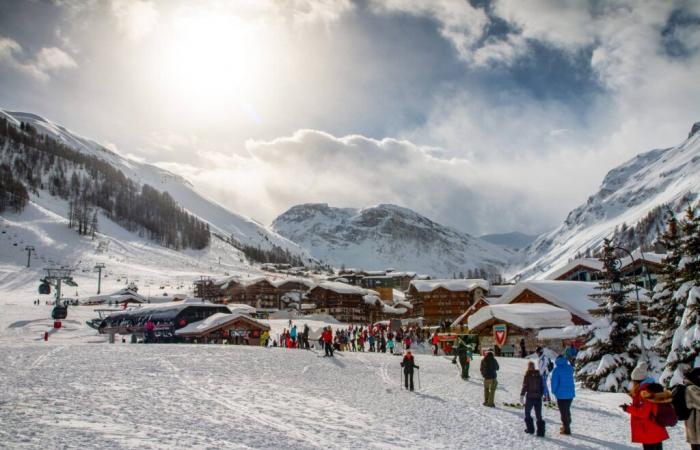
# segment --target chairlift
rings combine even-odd
[[[40,295],[49,295],[51,292],[51,286],[48,282],[44,281],[40,284],[38,291]]]

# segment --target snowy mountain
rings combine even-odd
[[[588,198],[587,202],[570,212],[562,225],[550,232],[542,235],[533,243],[521,251],[516,262],[509,271],[513,273],[520,273],[526,278],[543,278],[576,256],[599,248],[606,237],[624,238],[624,230],[631,236],[636,227],[636,236],[627,239],[626,245],[633,246],[635,242],[652,242],[656,236],[656,226],[660,221],[661,214],[668,206],[678,212],[697,198],[700,190],[700,122],[694,124],[687,139],[676,147],[653,150],[639,155],[608,172],[597,194]]]
[[[493,244],[512,249],[520,249],[525,247],[534,241],[539,236],[535,235],[530,235],[515,231],[509,233],[491,234],[479,236],[479,239],[489,242]]]
[[[361,209],[331,207],[327,204],[302,204],[293,207],[275,219],[271,226],[275,231],[306,248],[316,258],[336,266],[342,265],[370,270],[379,270],[391,267],[400,270],[411,270],[438,276],[451,276],[455,273],[466,272],[470,269],[481,268],[492,272],[501,271],[512,254],[510,251],[432,221],[407,208],[387,204]]]
[[[237,214],[208,199],[183,178],[160,168],[123,157],[94,141],[78,135],[57,124],[34,114],[0,110],[0,118],[4,118],[9,124],[19,128],[23,124],[30,124],[38,134],[47,136],[82,154],[98,158],[121,173],[129,180],[141,186],[146,184],[161,192],[167,192],[177,204],[196,219],[208,225],[212,235],[209,248],[199,252],[159,249],[158,252],[171,254],[170,258],[186,265],[189,259],[192,267],[202,267],[201,261],[190,261],[194,257],[201,259],[203,254],[214,252],[218,257],[226,254],[240,266],[243,257],[240,252],[216,237],[232,240],[240,247],[260,248],[264,250],[281,249],[306,262],[312,261],[307,251],[292,242],[251,219]],[[67,201],[52,195],[46,190],[45,174],[39,189],[31,193],[28,206],[20,213],[4,212],[0,218],[7,229],[12,224],[18,239],[37,246],[31,239],[59,244],[76,240],[63,234],[63,229],[59,234],[57,223],[65,228],[66,217],[69,206]],[[138,249],[153,244],[145,239],[143,230],[136,232],[124,229],[115,221],[110,220],[102,211],[100,217],[100,240],[107,242],[111,240],[117,242],[120,247],[134,245],[138,248],[124,252],[134,257],[138,255],[145,257]],[[62,161],[58,167],[68,175],[76,171],[83,177],[87,175],[87,169],[79,164],[72,164],[68,161]],[[1,163],[14,164],[23,150],[3,148]],[[29,230],[37,228],[34,224],[42,224],[42,230],[37,229],[33,236],[22,236]]]

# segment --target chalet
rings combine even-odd
[[[489,289],[488,281],[481,279],[453,279],[441,280],[414,280],[410,283],[406,298],[414,306],[413,315],[423,318],[425,325],[437,325],[447,322],[451,323],[486,294]]]
[[[597,292],[598,283],[594,282],[542,280],[535,280],[518,283],[505,294],[495,301],[499,304],[546,304],[564,309],[572,315],[572,321],[577,325],[584,325],[591,324],[595,319],[590,312],[600,305],[591,295]]]
[[[259,278],[243,279],[227,289],[227,293],[226,298],[228,302],[244,304],[252,306],[259,310],[272,310],[279,309],[280,305],[278,293],[276,286],[266,278]]]
[[[270,331],[270,326],[243,313],[216,313],[200,321],[191,323],[175,331],[175,335],[188,341],[195,340],[199,342],[240,344],[253,345],[259,345],[261,335],[266,331]]]
[[[374,323],[383,320],[388,317],[396,317],[408,314],[409,308],[404,305],[390,305],[380,299],[377,292],[359,287],[338,282],[325,281],[312,288],[307,295],[307,300],[317,306],[310,312],[317,314],[329,314],[341,322],[360,324]]]
[[[637,251],[633,252],[634,260],[628,256],[621,259],[621,265],[620,272],[623,277],[636,277],[640,286],[650,290],[656,284],[657,276],[661,271],[663,267],[662,260],[666,255],[653,253],[641,253]],[[576,281],[598,281],[604,277],[602,262],[595,258],[579,258],[571,261],[562,267],[549,273],[545,278],[549,280]],[[651,286],[649,286],[649,280],[651,280]]]
[[[106,304],[115,305],[138,304],[147,303],[148,299],[138,294],[134,286],[130,286],[109,294],[91,296],[84,300],[82,303],[86,305],[99,305]]]
[[[506,304],[490,305],[482,308],[468,318],[469,332],[478,336],[481,350],[495,349],[497,344],[496,338],[497,330],[500,334],[501,342],[500,348],[507,346],[518,351],[521,339],[525,340],[526,349],[531,352],[538,346],[548,347],[553,350],[559,352],[563,351],[563,342],[559,339],[542,339],[539,334],[544,330],[560,330],[574,325],[571,313],[561,308],[547,304],[542,303],[538,304]]]

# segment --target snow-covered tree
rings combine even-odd
[[[683,283],[674,294],[674,299],[679,302],[685,302],[685,309],[679,326],[674,333],[670,351],[661,381],[669,385],[673,385],[681,383],[685,374],[692,368],[700,366],[700,246],[700,218],[692,207],[688,207],[684,218],[681,224],[683,235],[681,241],[682,258],[680,262]]]
[[[674,333],[680,325],[684,308],[685,300],[678,298],[674,295],[682,282],[681,273],[679,265],[682,258],[681,237],[678,221],[670,209],[666,216],[666,229],[659,239],[659,243],[666,251],[666,255],[662,261],[663,267],[660,275],[660,279],[654,289],[652,298],[647,314],[651,319],[649,323],[651,330],[658,334],[653,347],[657,354],[665,358],[670,352]]]
[[[589,338],[579,353],[576,362],[576,378],[584,386],[593,390],[615,392],[623,391],[632,369],[636,365],[639,354],[638,346],[630,345],[639,334],[629,295],[633,287],[620,278],[614,250],[609,240],[605,240],[603,251],[601,258],[606,276],[599,283],[599,292],[593,295],[601,301],[601,307],[591,312],[599,319],[593,325]]]

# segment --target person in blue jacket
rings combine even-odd
[[[555,366],[552,372],[550,381],[551,383],[551,392],[556,399],[561,418],[562,424],[560,430],[560,434],[571,435],[571,406],[572,402],[575,397],[575,387],[573,369],[566,357],[559,355],[555,361]]]

